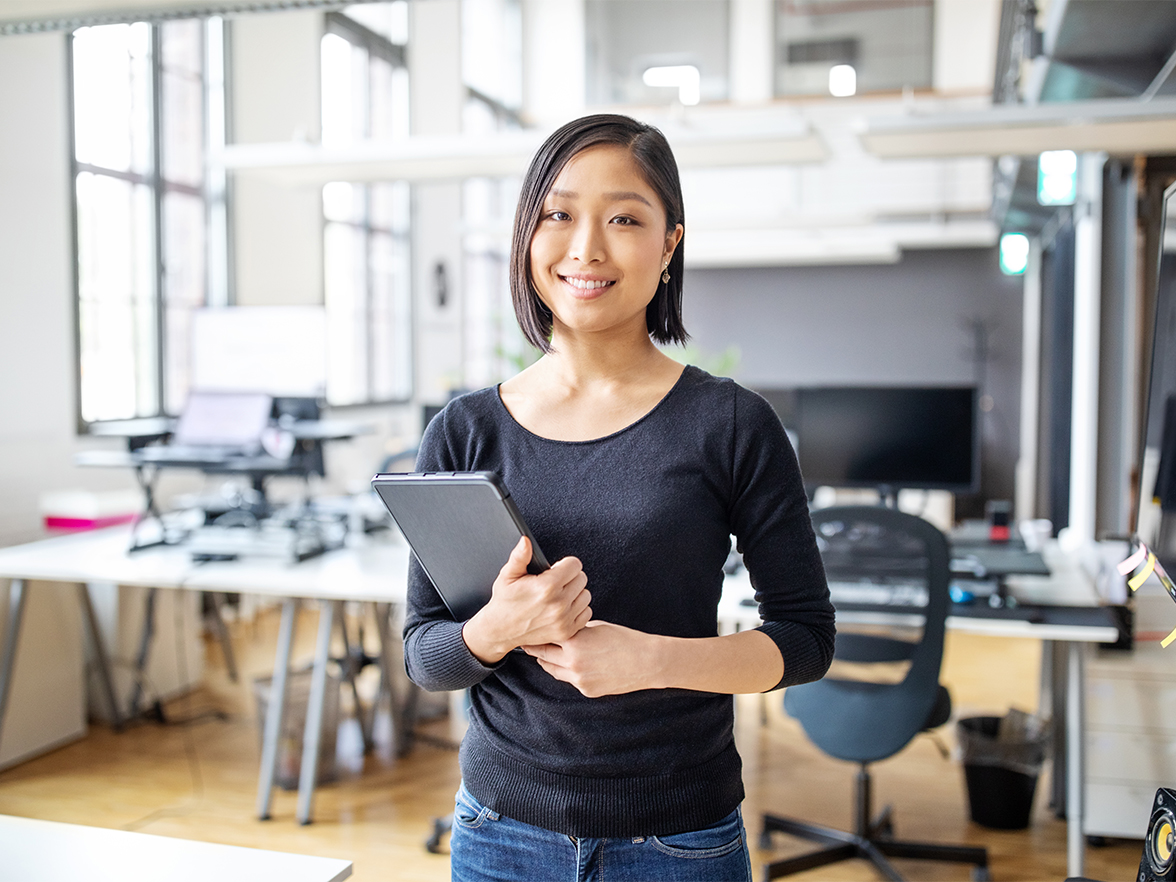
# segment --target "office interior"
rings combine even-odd
[[[1159,268],[1172,257],[1161,233],[1165,188],[1176,180],[1176,4],[1170,0],[776,0],[400,0],[384,3],[151,0],[6,0],[0,3],[0,375],[0,549],[44,539],[52,508],[76,517],[137,513],[143,496],[131,469],[83,467],[87,454],[124,451],[125,438],[102,433],[112,421],[179,415],[195,386],[193,361],[243,390],[243,370],[303,388],[252,390],[315,398],[324,418],[364,426],[348,438],[323,443],[323,474],[269,479],[272,500],[361,499],[381,463],[409,463],[426,418],[456,393],[498,383],[534,358],[515,326],[506,279],[514,200],[525,163],[548,132],[585,112],[625,112],[663,128],[680,160],[687,211],[685,321],[693,340],[676,356],[784,402],[799,388],[875,386],[976,388],[979,477],[967,489],[900,491],[896,503],[949,532],[1007,502],[1014,523],[1050,520],[1051,537],[1079,556],[1098,557],[1098,541],[1160,540],[1162,513],[1152,497],[1162,437],[1153,388],[1174,389],[1173,340]],[[173,627],[172,608],[199,614],[197,598],[162,595],[161,630],[183,647],[158,675],[181,693],[223,673],[214,639]],[[102,94],[121,75],[162,118],[187,100],[194,129],[111,135],[94,103],[135,123],[153,116]],[[221,492],[225,477],[168,468],[153,488],[162,509]],[[1151,583],[1136,609],[1136,644],[1153,646],[1176,625],[1176,606]],[[88,82],[79,76],[103,29],[131,22],[118,73]],[[273,607],[243,598],[233,640],[265,644],[242,652],[269,662]],[[1071,196],[1041,204],[1041,153],[1072,150]],[[103,615],[137,617],[140,594],[107,593]],[[871,488],[819,491],[813,503],[878,501]],[[196,316],[236,310],[251,324],[244,336]],[[1111,847],[1111,868],[1134,874],[1139,843]],[[1025,235],[1022,265],[1002,268],[1002,236]],[[114,627],[112,654],[134,656],[138,630]],[[305,339],[295,330],[299,313],[322,323]],[[175,69],[154,74],[151,59],[171,51]],[[272,841],[243,805],[241,823],[259,825],[256,845]],[[1105,599],[1128,602],[1120,579]],[[196,354],[192,328],[203,321],[206,333]],[[284,332],[266,338],[267,316]],[[115,670],[120,695],[131,680]]]

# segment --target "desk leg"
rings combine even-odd
[[[322,733],[327,671],[330,653],[330,645],[336,608],[342,606],[341,601],[322,601],[320,611],[319,626],[304,734],[300,773],[297,815],[299,823],[305,825],[312,822],[312,806],[319,762],[319,752]]]
[[[140,712],[140,703],[143,691],[143,680],[155,634],[157,593],[158,589],[152,587],[147,589],[144,605],[144,617],[140,635],[140,642],[135,665],[135,680],[128,702],[128,714],[132,719],[138,716]],[[160,696],[156,695],[157,701]]]
[[[287,684],[295,622],[299,600],[287,597],[283,602],[281,621],[269,702],[265,722],[257,804],[257,813],[260,820],[268,820],[271,816],[270,812],[280,737],[284,716],[287,693]]]
[[[392,606],[387,603],[377,603],[376,608],[376,620],[380,646],[380,662],[382,670],[382,680],[387,686],[393,725],[393,736],[395,740],[395,751],[398,756],[405,756],[412,747],[417,692],[417,686],[409,681],[407,694],[402,694],[397,681],[402,664],[399,638],[394,636],[390,621]]]
[[[84,619],[93,649],[101,686],[109,707],[113,728],[117,731],[121,730],[124,722],[116,698],[107,654],[90,597],[88,587],[85,583],[78,583],[77,588]]]
[[[349,636],[344,607],[340,601],[337,611],[344,651],[344,677],[350,687],[354,702],[356,718],[359,723],[365,754],[373,749],[372,727],[369,722],[369,716],[364,710],[357,684],[357,675],[361,669],[364,657],[364,648],[361,641],[354,652]],[[370,718],[375,717],[375,707],[373,706]],[[362,638],[362,627],[359,632]]]
[[[1051,736],[1053,747],[1051,783],[1050,806],[1056,818],[1065,819],[1067,807],[1067,756],[1068,736],[1066,703],[1067,697],[1068,643],[1057,641],[1047,641],[1043,647],[1043,667],[1048,667],[1048,675],[1049,691],[1048,716],[1051,722]]]
[[[1068,642],[1067,665],[1067,704],[1066,708],[1067,748],[1067,876],[1081,878],[1084,874],[1084,703],[1084,666],[1085,644],[1078,642]]]
[[[232,682],[238,682],[238,673],[231,641],[223,616],[224,595],[220,592],[210,591],[205,593],[209,599],[211,610],[212,625],[221,647],[227,671]]]
[[[3,644],[0,647],[0,736],[2,736],[7,703],[11,686],[16,651],[27,595],[24,579],[12,579],[9,586],[7,618]]]

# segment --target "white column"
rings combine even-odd
[[[230,107],[233,117],[231,132],[235,144],[320,140],[321,127],[321,75],[322,11],[295,10],[234,17],[230,24]],[[236,305],[317,305],[323,302],[323,245],[321,189],[317,188],[291,188],[252,174],[236,174],[232,183],[233,291]]]
[[[462,376],[461,296],[462,244],[461,231],[462,203],[460,182],[441,181],[416,184],[413,188],[413,273],[415,340],[415,399],[423,403],[444,403],[450,389],[460,384]],[[459,135],[465,94],[461,69],[461,0],[431,0],[412,4],[409,47],[411,132],[414,136]],[[444,266],[446,294],[443,302],[439,296],[437,267]]]
[[[772,0],[730,0],[730,39],[729,43],[730,101],[737,104],[757,104],[771,102],[774,92],[774,47],[775,43],[773,5]]]
[[[1106,155],[1101,153],[1085,153],[1078,158],[1078,200],[1075,206],[1074,337],[1072,384],[1071,456],[1069,528],[1076,540],[1086,542],[1094,541],[1096,519],[1099,368],[1101,278],[1102,176]]]
[[[523,37],[523,92],[524,116],[541,128],[551,129],[584,113],[586,90],[586,26],[583,0],[522,0]]]
[[[1041,270],[1042,250],[1040,241],[1035,239],[1031,241],[1028,263],[1023,279],[1022,370],[1021,389],[1019,456],[1015,476],[1015,516],[1018,521],[1036,517],[1036,493],[1040,395],[1041,305]]]

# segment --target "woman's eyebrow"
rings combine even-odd
[[[612,201],[638,201],[648,206],[653,207],[649,200],[639,193],[635,191],[615,191],[602,194],[608,199]],[[550,195],[561,198],[572,199],[578,198],[579,194],[575,191],[554,188],[549,191]]]

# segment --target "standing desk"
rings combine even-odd
[[[352,876],[351,861],[203,842],[169,837],[0,815],[0,866],[3,878],[12,882],[151,882],[165,878],[169,882],[235,882],[247,880],[281,880],[285,882],[338,882]]]
[[[269,819],[297,609],[303,599],[322,601],[303,747],[297,817],[302,824],[310,823],[317,768],[330,641],[336,620],[341,621],[344,601],[373,603],[379,635],[382,686],[390,692],[398,747],[402,752],[409,746],[414,690],[398,696],[396,657],[400,650],[399,635],[388,625],[394,608],[402,607],[406,595],[409,548],[399,537],[339,549],[300,563],[268,558],[195,564],[184,546],[159,546],[127,553],[132,534],[130,527],[112,527],[0,549],[0,579],[9,579],[7,627],[0,643],[0,739],[29,580],[75,583],[96,660],[100,682],[117,728],[123,720],[112,684],[108,660],[90,602],[87,583],[97,581],[158,588],[262,594],[282,598],[282,616],[274,668],[273,697],[268,706],[264,727],[257,807],[259,818]]]
[[[1089,576],[1052,541],[1042,553],[1051,575],[1008,575],[1007,592],[1019,605],[994,609],[981,601],[971,605],[953,604],[945,624],[951,630],[1000,637],[1030,637],[1050,642],[1051,652],[1043,653],[1043,682],[1054,684],[1049,693],[1054,720],[1065,719],[1065,745],[1064,764],[1055,756],[1054,775],[1064,775],[1067,830],[1067,876],[1082,877],[1084,866],[1083,816],[1085,805],[1084,756],[1084,679],[1086,646],[1090,643],[1116,643],[1120,631],[1113,613],[1102,605]],[[753,599],[754,591],[745,568],[726,578],[719,610],[720,625],[728,630],[757,626],[760,620]],[[894,624],[894,614],[888,614],[884,605],[838,605],[838,621],[868,624]]]

